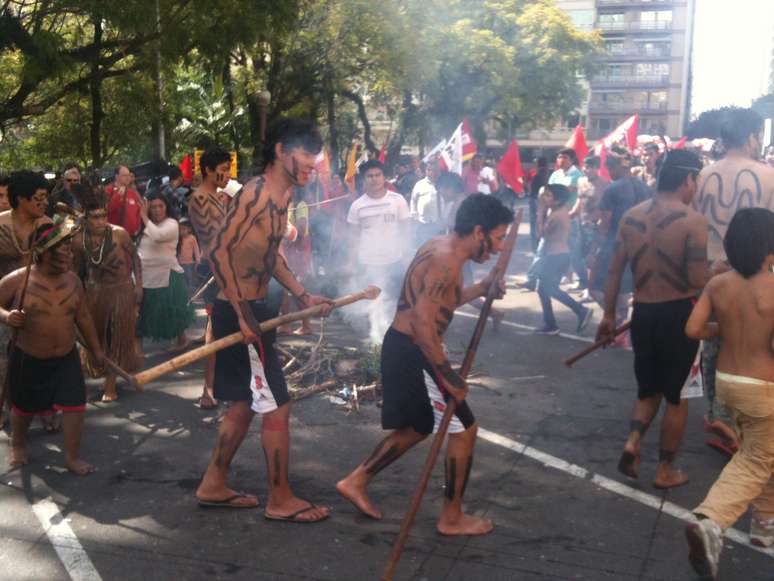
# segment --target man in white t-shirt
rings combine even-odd
[[[360,167],[365,193],[352,203],[347,218],[350,229],[352,242],[350,248],[354,255],[352,263],[357,269],[357,274],[372,283],[381,286],[389,295],[391,285],[397,287],[401,280],[392,285],[391,271],[398,270],[398,279],[402,273],[401,265],[404,258],[408,257],[409,223],[409,208],[402,195],[386,190],[382,163],[372,159]]]
[[[418,181],[413,188],[410,201],[410,216],[415,225],[416,246],[420,246],[433,237],[442,233],[444,226],[442,219],[442,200],[436,189],[436,183],[440,173],[439,163],[437,159],[433,159],[428,162],[426,169],[426,177]]]
[[[466,184],[466,193],[470,194],[478,192],[488,195],[500,189],[495,170],[491,167],[485,164],[483,155],[479,154],[475,154],[468,165],[463,170],[463,178]]]

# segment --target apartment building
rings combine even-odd
[[[692,28],[695,0],[595,0],[596,15],[595,26],[603,35],[605,51],[598,74],[590,79],[590,95],[586,125],[590,138],[597,138],[606,134],[627,117],[635,113],[640,114],[640,134],[662,134],[674,137],[680,137],[690,116],[690,100]]]

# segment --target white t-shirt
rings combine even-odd
[[[409,218],[409,208],[404,198],[396,193],[388,191],[382,198],[374,199],[365,194],[356,199],[350,208],[347,218],[349,224],[359,228],[359,237],[358,262],[365,265],[383,265],[394,264],[403,258],[403,248],[405,242],[402,238],[402,228],[401,223]]]
[[[440,203],[436,188],[428,178],[424,178],[416,183],[412,191],[410,206],[410,217],[422,224],[436,224],[440,219]]]
[[[490,182],[496,178],[494,169],[488,166],[484,166],[481,170],[479,174],[478,192],[485,194],[492,194],[491,189],[489,185]]]

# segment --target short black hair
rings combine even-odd
[[[486,235],[500,225],[507,225],[512,223],[514,219],[514,213],[494,196],[478,193],[474,193],[467,197],[460,206],[456,214],[454,230],[459,236],[465,237],[471,234],[476,226],[480,226]]]
[[[570,191],[567,186],[562,184],[554,183],[552,184],[548,184],[544,187],[551,193],[555,200],[559,202],[560,206],[566,204],[569,199],[570,195]]]
[[[9,176],[5,174],[0,174],[0,187],[9,185]]]
[[[584,158],[584,166],[592,167],[598,169],[600,168],[601,162],[600,158],[595,155],[590,155]]]
[[[167,172],[167,176],[168,176],[170,180],[178,179],[179,178],[183,176],[182,172],[179,167],[174,165],[170,165]]]
[[[657,143],[653,142],[648,142],[650,143],[646,143],[643,147],[643,151],[647,151],[650,150],[656,153],[660,153],[660,149]]]
[[[214,171],[218,165],[226,162],[230,162],[231,158],[230,153],[220,148],[210,148],[203,152],[199,160],[200,170],[202,177],[206,177],[208,169]]]
[[[448,189],[457,194],[465,192],[465,184],[463,179],[460,175],[453,172],[446,171],[442,171],[438,179],[435,184],[436,190]]]
[[[722,142],[726,149],[742,148],[745,145],[751,135],[757,135],[762,130],[764,123],[763,119],[760,114],[748,108],[736,108],[727,112],[721,126],[720,135]]]
[[[658,191],[667,192],[674,192],[683,185],[689,175],[694,175],[694,180],[703,167],[701,160],[698,155],[691,151],[682,149],[669,151],[662,161],[660,169],[658,173],[657,186]]]
[[[729,262],[734,270],[745,278],[749,278],[758,273],[767,257],[774,253],[774,213],[764,208],[742,208],[735,213],[730,223],[724,239],[724,248]]]
[[[10,204],[12,208],[17,208],[19,198],[31,199],[39,189],[46,189],[48,192],[49,186],[48,182],[41,173],[24,170],[14,172],[10,174],[8,182]]]
[[[577,164],[578,161],[577,154],[574,149],[570,148],[563,148],[558,151],[557,156],[564,155],[568,157],[572,160],[573,164]]]
[[[538,168],[543,168],[548,166],[548,160],[546,156],[541,156],[536,159],[536,163]]]
[[[309,153],[318,154],[322,149],[323,141],[316,124],[311,119],[287,118],[280,118],[267,129],[263,152],[263,160],[266,167],[276,161],[275,147],[279,142],[286,151],[300,146]]]
[[[384,165],[377,159],[370,159],[359,166],[358,172],[361,176],[365,176],[366,172],[372,169],[376,169],[380,170],[383,174],[385,173],[384,169]]]
[[[147,200],[148,208],[153,200],[161,200],[165,205],[167,218],[177,219],[177,214],[172,206],[169,199],[166,195],[159,191],[155,191],[147,196]]]

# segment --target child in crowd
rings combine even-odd
[[[542,196],[545,205],[549,210],[549,214],[542,229],[541,236],[544,247],[544,254],[538,270],[538,292],[543,312],[544,326],[535,333],[556,336],[560,331],[553,313],[551,298],[555,299],[573,311],[578,318],[577,333],[582,332],[591,320],[593,311],[577,302],[559,287],[562,278],[570,266],[569,241],[571,223],[567,204],[570,194],[569,189],[561,184],[549,184],[543,188]]]
[[[191,224],[187,218],[183,218],[179,221],[180,235],[180,241],[178,249],[178,261],[184,270],[185,275],[189,286],[189,291],[193,292],[195,285],[196,267],[200,262],[201,256],[199,246]]]
[[[774,212],[761,208],[748,208],[737,211],[730,223],[723,243],[732,270],[712,277],[686,325],[686,334],[696,339],[721,338],[716,380],[717,395],[725,404],[730,412],[741,441],[740,449],[728,463],[702,503],[694,511],[698,521],[687,526],[686,534],[690,548],[689,558],[694,570],[705,578],[716,578],[724,530],[734,524],[746,511],[749,505],[753,506],[750,537],[753,544],[765,547],[774,545],[774,365]],[[713,314],[717,323],[711,322]]]

